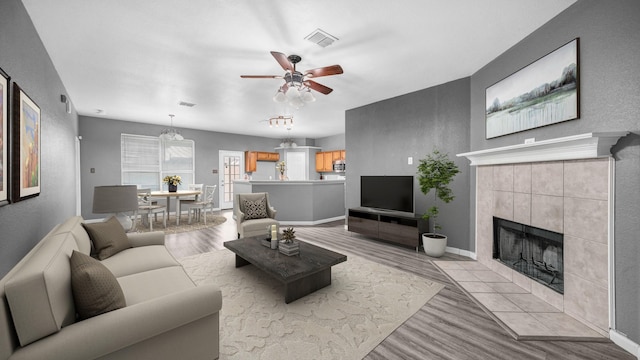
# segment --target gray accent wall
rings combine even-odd
[[[327,151],[340,150],[345,149],[345,133],[316,139],[315,140],[315,146],[320,147],[322,151]]]
[[[471,102],[470,143],[472,151],[523,143],[525,138],[547,139],[599,131],[629,131],[633,133],[620,140],[612,150],[616,160],[615,203],[615,262],[616,328],[636,343],[640,343],[640,266],[640,190],[640,2],[636,0],[607,1],[581,0],[553,19],[471,76]],[[488,140],[485,139],[485,89],[576,37],[580,37],[580,119]],[[471,199],[475,199],[475,168],[471,176]],[[475,223],[474,212],[471,207],[468,212],[472,215],[469,228]],[[473,230],[469,233],[473,239]]]
[[[469,151],[469,113],[470,109],[469,94],[470,78],[464,78],[447,83],[346,111],[345,137],[347,160],[346,193],[346,208],[360,207],[360,176],[365,175],[414,175],[415,214],[423,214],[433,203],[433,193],[426,196],[420,192],[416,176],[418,161],[436,148],[449,154],[450,159],[458,165],[461,171],[455,178],[451,186],[456,199],[447,205],[439,202],[441,231],[449,237],[447,246],[466,250],[470,250],[470,236],[468,222],[470,214],[470,168],[467,159],[456,158],[456,154]],[[413,157],[413,164],[408,165],[408,157]]]
[[[120,145],[122,133],[138,135],[157,136],[164,127],[161,126],[94,117],[80,116],[79,121],[81,139],[82,211],[82,216],[86,219],[99,218],[104,216],[92,213],[93,190],[95,186],[121,184],[121,158]],[[195,140],[195,179],[197,183],[203,183],[207,185],[217,185],[219,180],[218,174],[212,174],[214,169],[219,170],[219,150],[240,151],[252,150],[273,152],[275,147],[282,141],[278,139],[187,129],[177,128],[186,139]],[[219,196],[220,192],[218,187],[214,197],[214,206],[219,207]],[[91,168],[95,168],[95,173],[91,173]],[[269,163],[275,168],[274,163]]]
[[[1,0],[0,5],[0,66],[11,78],[11,83],[16,82],[41,109],[41,193],[37,197],[0,207],[0,277],[4,276],[28,251],[58,223],[76,213],[75,138],[77,134],[78,119],[74,109],[71,114],[66,113],[65,104],[60,102],[60,94],[69,96],[21,1],[17,0]]]

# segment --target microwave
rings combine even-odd
[[[343,160],[335,160],[333,163],[333,172],[338,173],[344,173],[346,170],[346,162]]]

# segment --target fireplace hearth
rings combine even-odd
[[[522,224],[499,218],[494,216],[493,221],[494,237],[493,258],[520,273],[552,289],[560,294],[564,293],[563,235],[563,234]]]

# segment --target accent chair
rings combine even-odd
[[[275,218],[277,210],[270,206],[268,193],[264,192],[260,193],[256,193],[234,194],[234,214],[236,218],[238,238],[265,235],[265,237],[268,233],[267,227],[274,224],[279,226],[279,222]]]

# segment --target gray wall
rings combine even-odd
[[[640,344],[640,260],[640,223],[638,219],[640,212],[640,103],[640,1],[634,0],[606,1],[587,0],[578,2],[471,76],[471,151],[523,143],[524,139],[534,137],[539,140],[599,131],[629,131],[633,133],[620,141],[613,149],[616,160],[615,230],[615,260],[617,328],[635,342]],[[518,70],[576,37],[580,37],[580,119],[488,140],[484,137],[485,88]],[[471,219],[470,228],[474,222],[474,210],[470,208]],[[475,184],[472,180],[471,189],[475,189]],[[476,197],[472,191],[471,198]]]
[[[79,130],[82,137],[81,144],[82,205],[82,216],[87,219],[103,217],[99,214],[92,214],[93,190],[95,186],[121,184],[120,137],[122,133],[152,136],[157,136],[164,127],[160,126],[102,118],[79,116]],[[211,170],[219,168],[219,150],[242,151],[251,150],[272,152],[281,140],[268,138],[177,128],[184,137],[195,141],[195,179],[197,183],[203,183],[209,185],[217,185],[219,180],[218,174],[213,174]],[[219,187],[214,197],[214,205],[219,207]],[[90,172],[90,168],[95,168],[95,173]]]
[[[340,150],[345,149],[345,134],[340,134],[321,138],[315,139],[315,146],[320,147],[322,151],[327,151]]]
[[[0,207],[0,277],[4,276],[32,247],[58,223],[75,214],[76,190],[75,173],[75,137],[77,133],[78,119],[74,110],[71,115],[66,113],[64,104],[60,102],[60,95],[67,93],[21,1],[17,0],[1,0],[0,5],[0,66],[31,98],[41,108],[41,193],[37,197]]]
[[[470,198],[469,165],[466,159],[456,158],[456,154],[469,151],[469,94],[470,78],[465,78],[347,111],[345,134],[348,165],[346,184],[347,208],[360,207],[360,175],[416,175],[418,160],[424,157],[436,147],[447,154],[459,166],[461,173],[457,175],[452,184],[455,200],[449,204],[439,203],[441,232],[449,236],[448,246],[463,249],[469,249],[470,237],[468,223],[470,212]],[[414,187],[416,214],[423,214],[433,203],[433,194],[427,197],[421,193],[416,179]],[[408,166],[408,157],[413,157],[413,164]]]

